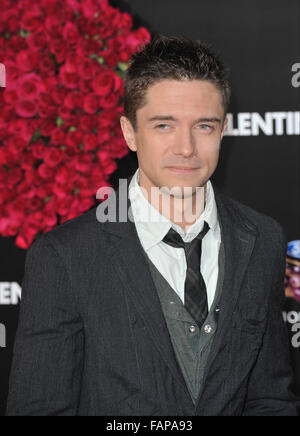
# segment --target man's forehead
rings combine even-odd
[[[140,110],[148,117],[163,116],[167,116],[176,118],[176,114],[187,112],[198,111],[203,109],[208,112],[199,114],[199,116],[215,117],[220,115],[215,112],[223,112],[222,97],[221,91],[215,85],[208,81],[200,80],[179,81],[175,80],[162,80],[149,87],[145,95],[144,103]]]
[[[162,80],[149,86],[145,94],[144,104],[148,104],[159,101],[166,104],[170,103],[174,100],[178,99],[183,101],[185,100],[197,103],[204,99],[212,100],[212,99],[218,102],[222,99],[222,94],[219,88],[211,82],[204,80],[191,80],[187,81],[167,80]]]

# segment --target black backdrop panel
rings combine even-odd
[[[223,192],[244,203],[278,220],[284,226],[289,241],[300,239],[300,147],[299,135],[300,87],[295,77],[292,86],[292,66],[300,61],[300,37],[299,33],[300,11],[300,0],[254,0],[250,2],[213,0],[153,0],[149,1],[133,0],[111,0],[112,4],[133,14],[136,25],[145,25],[154,33],[163,33],[169,35],[181,35],[202,40],[211,44],[230,68],[233,93],[230,111],[232,118],[232,131],[224,138],[218,167],[213,179]],[[0,415],[4,413],[5,407],[12,350],[18,315],[17,298],[23,275],[25,252],[15,247],[13,239],[0,238],[1,261],[0,266],[0,323],[6,327],[6,348],[0,348]],[[291,339],[291,352],[296,376],[297,388],[300,393],[300,304],[290,297],[286,302],[285,315]],[[117,187],[119,178],[127,177],[137,168],[136,154],[131,153],[118,162],[118,170],[111,178],[112,184]],[[274,119],[268,135],[260,129],[256,136],[253,116],[256,112],[265,123],[269,115]],[[289,112],[293,113],[294,124],[288,128],[286,121],[280,122],[279,117],[287,118]]]

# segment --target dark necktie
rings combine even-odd
[[[185,292],[184,296],[186,308],[200,328],[204,322],[208,314],[208,308],[206,286],[200,270],[202,246],[202,240],[208,231],[210,226],[205,221],[203,229],[189,244],[184,242],[178,232],[176,232],[172,227],[163,239],[164,242],[174,247],[182,247],[185,251],[187,266],[187,270],[185,284]]]

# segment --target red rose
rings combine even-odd
[[[6,89],[4,93],[3,100],[4,100],[6,104],[11,105],[13,106],[18,99],[18,95],[16,91],[14,90],[12,90]]]
[[[43,118],[51,117],[56,115],[57,113],[57,107],[53,100],[51,96],[47,94],[41,94],[39,97],[38,104],[38,108],[39,116]]]
[[[9,87],[11,88],[19,76],[20,72],[18,67],[14,62],[10,61],[6,61],[5,63],[6,73],[6,81]]]
[[[112,50],[106,50],[105,52],[101,52],[101,54],[109,68],[115,68],[118,63],[120,60],[120,58],[118,54]]]
[[[51,141],[54,145],[58,145],[62,146],[64,144],[65,138],[65,132],[60,128],[55,128],[57,129],[52,129],[51,136]]]
[[[67,49],[64,43],[63,45],[62,42],[60,39],[51,39],[49,42],[49,46],[51,53],[55,56],[57,63],[63,63],[65,60],[67,52]]]
[[[69,92],[65,98],[64,101],[64,106],[69,109],[72,110],[76,109],[77,107],[81,107],[82,105],[82,94],[80,93]]]
[[[62,155],[62,151],[55,147],[51,147],[46,149],[44,155],[44,160],[46,165],[50,167],[56,167],[61,161],[63,156]]]
[[[139,50],[142,46],[144,44],[148,43],[150,40],[150,34],[147,30],[146,28],[142,27],[132,32],[127,36],[126,41],[127,46],[129,47],[132,53],[135,51]]]
[[[71,202],[72,202],[72,195],[69,194],[64,197],[58,198],[56,198],[55,203],[55,208],[56,212],[60,215],[66,215],[69,210]]]
[[[57,16],[57,11],[61,11],[61,0],[40,0],[41,6],[44,9],[47,16]],[[31,1],[33,0],[28,0]]]
[[[36,161],[37,161],[33,155],[29,152],[24,152],[22,156],[22,160],[20,162],[20,167],[23,169],[31,169],[36,165]]]
[[[76,89],[78,85],[78,78],[76,73],[68,73],[67,70],[66,66],[60,68],[60,76],[61,84],[67,88],[70,89]]]
[[[47,16],[47,17],[45,21],[45,28],[49,36],[49,37],[54,38],[58,35],[62,33],[62,24],[60,19],[56,16],[55,15]]]
[[[40,119],[39,129],[38,134],[39,132],[41,136],[49,137],[57,126],[56,119],[57,118],[51,117],[47,118]],[[38,114],[41,116],[41,113]]]
[[[30,34],[27,38],[27,43],[30,49],[37,51],[41,51],[47,48],[47,41],[45,33],[43,29],[42,29],[37,32]]]
[[[96,62],[91,59],[87,59],[81,62],[77,65],[77,69],[79,77],[85,80],[91,80],[94,76],[96,72],[97,68],[98,69],[96,64],[94,63]]]
[[[109,149],[110,153],[110,156],[114,159],[120,159],[128,154],[128,150],[129,150],[126,142],[121,132],[119,136],[114,136],[111,141]]]
[[[108,9],[109,5],[108,4],[108,0],[85,0],[82,4],[82,11],[85,17],[91,19],[98,13],[98,14],[107,9]]]
[[[95,114],[99,108],[99,99],[96,95],[92,94],[89,94],[85,96],[83,103],[83,108],[87,114]]]
[[[37,159],[43,159],[45,150],[45,148],[44,144],[41,140],[31,145],[31,148],[33,156]]]
[[[55,169],[51,167],[45,163],[44,163],[40,165],[38,169],[38,174],[44,179],[51,179],[53,178],[55,173]]]
[[[31,100],[27,100],[23,99],[24,100],[19,100],[16,104],[16,113],[21,117],[26,118],[30,118],[35,116],[38,108],[36,103]]]
[[[115,84],[115,73],[112,71],[107,70],[101,73],[93,80],[92,85],[94,92],[99,96],[107,96],[112,90]]]
[[[105,128],[102,128],[98,129],[98,140],[99,144],[104,144],[106,142],[111,140],[111,135],[109,130]]]
[[[27,120],[15,118],[16,119],[12,119],[8,126],[8,131],[11,135],[15,135],[20,137],[20,138],[26,142],[30,141],[31,138],[34,130],[29,123],[29,121]]]
[[[13,169],[9,169],[11,170],[7,171],[7,176],[6,180],[8,188],[11,189],[19,182],[22,180],[23,173],[22,172],[19,168],[15,168]]]
[[[69,91],[64,88],[60,87],[56,86],[58,87],[49,88],[51,89],[51,95],[54,102],[58,105],[64,104],[63,103]]]
[[[89,151],[93,151],[99,146],[97,136],[93,134],[85,134],[83,139],[84,151],[88,152]]]
[[[69,22],[65,24],[62,34],[64,39],[70,44],[76,44],[79,38],[79,34],[78,29],[74,23],[70,22]]]
[[[72,188],[72,183],[74,183],[78,177],[74,169],[66,167],[67,166],[61,166],[58,170],[55,176],[55,182],[64,185],[68,184],[69,188]]]
[[[74,159],[75,169],[83,173],[84,173],[88,174],[90,171],[93,164],[94,157],[90,154],[83,154],[79,156],[78,156]]]
[[[112,159],[107,151],[99,151],[97,154],[98,159],[102,167],[104,172],[108,175],[114,172],[117,168],[116,162],[113,160]]]
[[[129,31],[132,27],[133,26],[133,22],[132,18],[129,14],[125,12],[126,13],[122,13],[119,19],[119,21],[118,23],[120,27],[120,29]]]
[[[97,130],[98,124],[98,120],[97,115],[93,116],[94,115],[88,115],[84,114],[86,115],[81,116],[79,122],[79,127],[81,131],[86,132],[91,132]]]
[[[16,239],[16,244],[19,248],[28,249],[32,243],[37,232],[36,227],[32,226],[24,226],[21,231],[18,235]]]
[[[35,194],[40,198],[44,200],[45,199],[51,196],[54,192],[53,188],[53,184],[49,182],[50,183],[45,183],[45,181],[41,179],[43,181],[41,182],[37,182],[40,186],[37,187],[35,191]],[[42,185],[40,184],[43,183]]]
[[[8,152],[16,155],[20,155],[20,154],[27,145],[27,142],[22,139],[23,138],[17,137],[10,137],[6,142],[6,147]]]
[[[31,210],[36,211],[40,209],[43,205],[43,202],[40,198],[36,197],[35,197],[30,200],[30,208]]]
[[[43,56],[39,61],[39,65],[40,73],[42,78],[45,77],[54,76],[55,72],[54,69],[55,65],[52,59],[48,56]]]
[[[28,74],[24,75],[18,79],[17,90],[18,94],[21,99],[28,99],[32,100],[36,99],[39,95],[44,89],[42,81],[40,77],[33,73]]]
[[[83,138],[83,133],[79,130],[75,130],[77,131],[72,131],[67,133],[66,137],[65,142],[67,146],[75,148],[79,150],[79,146],[82,142]]]
[[[25,10],[25,12],[21,18],[20,23],[21,28],[25,30],[30,32],[34,31],[40,27],[41,25],[42,16],[40,11],[35,8],[35,10]]]
[[[23,50],[18,53],[16,59],[19,70],[28,72],[38,68],[39,62],[39,57],[37,53],[33,51],[26,49],[28,50]]]
[[[105,109],[109,109],[117,107],[119,100],[119,95],[115,93],[112,93],[108,96],[110,97],[103,97],[105,96],[99,97],[99,103],[100,107]]]
[[[67,74],[68,73],[76,73],[78,69],[78,67],[81,61],[81,57],[79,57],[76,53],[72,53],[68,55],[65,64]]]
[[[88,80],[80,79],[78,86],[81,93],[86,94],[90,92],[91,92],[91,82]]]

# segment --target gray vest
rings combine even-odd
[[[219,270],[215,297],[207,318],[200,330],[194,320],[184,306],[180,298],[149,258],[145,252],[144,253],[146,259],[149,265],[151,274],[160,300],[163,313],[166,321],[174,351],[188,388],[192,398],[195,404],[201,391],[205,366],[209,364],[208,358],[212,343],[217,327],[219,307],[219,303],[223,282],[225,262],[225,253],[223,243],[223,237],[221,237],[222,241],[220,246],[219,257]]]

